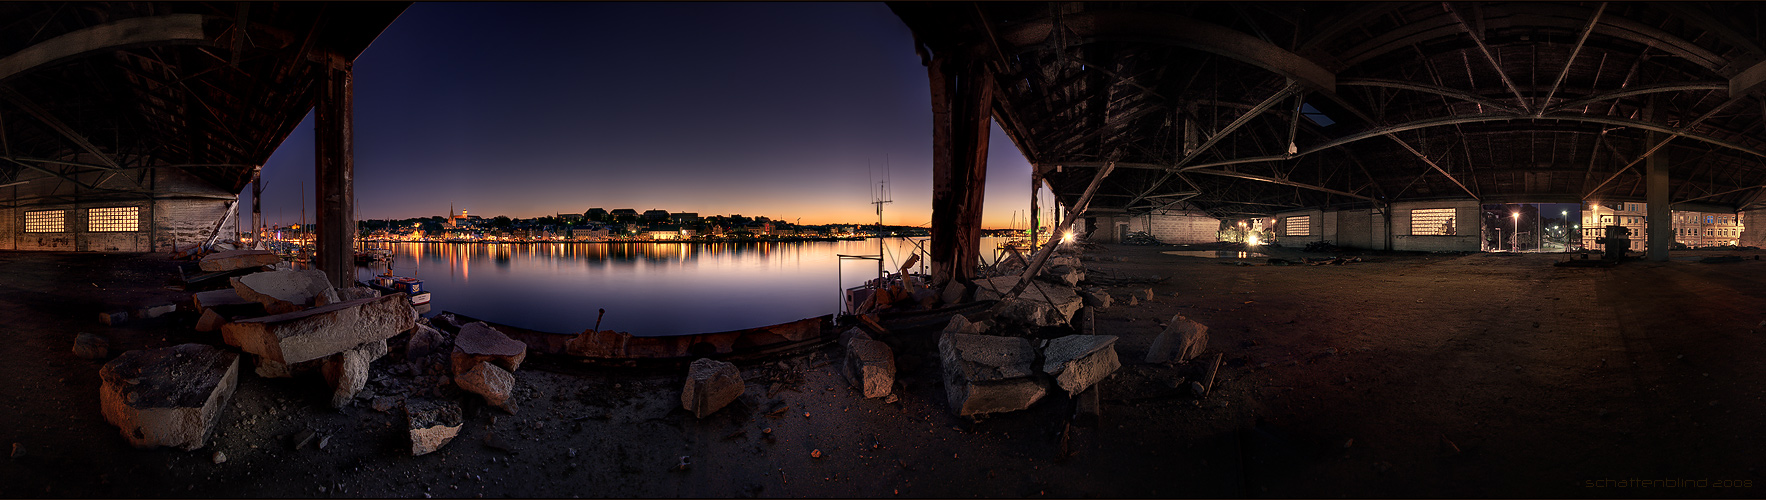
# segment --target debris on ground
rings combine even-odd
[[[745,391],[745,384],[736,365],[703,357],[691,363],[681,397],[682,407],[699,418],[704,418],[736,400]]]
[[[1154,339],[1143,361],[1149,363],[1159,363],[1173,361],[1186,361],[1193,358],[1206,348],[1208,340],[1208,327],[1179,314],[1173,317],[1166,328]]]
[[[133,446],[144,449],[163,446],[194,450],[205,445],[233,393],[238,378],[239,354],[201,344],[182,344],[167,348],[128,351],[105,365],[100,371],[102,382],[100,403],[106,420],[119,428],[122,434]]]
[[[89,333],[77,333],[73,348],[73,353],[80,358],[92,360],[102,359],[108,356],[109,348],[109,342],[107,338]]]

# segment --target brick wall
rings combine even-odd
[[[1162,243],[1173,244],[1187,244],[1210,243],[1218,241],[1219,220],[1201,212],[1177,211],[1161,211],[1144,215],[1134,216],[1129,223],[1129,231],[1146,231]]]
[[[1741,211],[1741,219],[1743,223],[1743,229],[1737,245],[1766,248],[1766,210]]]

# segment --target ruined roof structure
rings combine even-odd
[[[1198,209],[1221,218],[1252,216],[1299,208],[1377,206],[1399,201],[1474,199],[1488,203],[1644,200],[1646,157],[1654,149],[1664,154],[1674,209],[1733,212],[1766,202],[1766,64],[1766,4],[1751,2],[1276,2],[1134,2],[982,3],[891,3],[891,8],[914,32],[924,58],[962,53],[992,74],[991,115],[1067,206],[1073,206],[1100,167],[1113,161],[1116,167],[1099,188],[1089,213],[1141,213],[1164,208]]]

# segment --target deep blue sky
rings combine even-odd
[[[931,117],[926,72],[914,51],[909,30],[881,3],[416,3],[394,22],[355,63],[355,187],[361,219],[445,215],[450,204],[478,215],[524,217],[581,212],[591,207],[764,216],[813,223],[876,221],[869,182],[890,163],[894,203],[885,208],[887,223],[917,225],[929,223],[931,192]],[[301,182],[310,200],[314,184],[311,115],[264,166],[264,213],[271,223],[292,223],[299,218]],[[1001,228],[1028,205],[1029,165],[996,124],[991,138],[985,225]]]

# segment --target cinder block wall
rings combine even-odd
[[[1403,251],[1479,251],[1481,247],[1479,221],[1479,207],[1476,201],[1405,202],[1393,204],[1393,249]],[[1442,209],[1451,208],[1455,210],[1455,236],[1428,236],[1412,235],[1412,211],[1419,209]]]
[[[1278,229],[1276,238],[1278,243],[1287,247],[1303,247],[1308,244],[1319,241],[1324,241],[1324,212],[1320,210],[1300,210],[1302,211],[1283,212],[1275,214]],[[1293,230],[1288,227],[1292,216],[1311,216],[1308,221],[1309,235],[1305,236],[1292,235]]]
[[[1743,230],[1739,238],[1738,244],[1742,246],[1750,246],[1766,248],[1766,210],[1740,211],[1741,220],[1743,224]],[[1585,236],[1584,245],[1592,245],[1592,240]]]
[[[129,252],[170,251],[179,246],[188,246],[202,241],[215,231],[215,225],[228,210],[228,202],[238,199],[236,194],[226,192],[202,180],[175,170],[155,172],[151,180],[152,196],[143,195],[137,199],[80,201],[75,203],[26,203],[9,209],[0,209],[0,250]],[[91,208],[136,207],[139,222],[136,231],[99,232],[89,230],[89,216]],[[26,213],[56,209],[63,212],[63,232],[25,232]],[[27,188],[17,191],[16,199],[27,199],[48,194]],[[55,189],[55,183],[35,182],[28,187],[49,186],[41,189]],[[113,181],[103,186],[117,189],[137,187],[120,185]],[[224,235],[233,231],[230,225],[221,229]]]
[[[1161,242],[1171,244],[1189,244],[1210,243],[1218,241],[1219,219],[1214,218],[1203,212],[1183,211],[1157,211],[1149,214],[1134,216],[1129,223],[1131,232],[1146,231]]]

